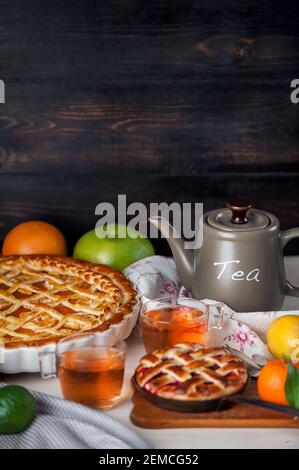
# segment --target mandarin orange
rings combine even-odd
[[[5,237],[2,247],[2,256],[35,254],[66,255],[67,253],[67,248],[65,239],[62,233],[54,226],[48,223],[40,221],[29,221],[20,224],[13,228]]]
[[[266,364],[262,369],[257,382],[257,387],[259,398],[266,401],[283,405],[288,405],[286,398],[285,391],[285,387],[287,376],[288,368],[287,363],[280,359],[273,359]]]

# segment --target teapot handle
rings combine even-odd
[[[299,227],[298,227],[287,230],[283,231],[282,231],[280,235],[282,246],[283,249],[286,246],[288,242],[295,238],[299,237]],[[295,296],[295,297],[299,297],[299,287],[293,285],[288,281],[286,281],[286,295]]]

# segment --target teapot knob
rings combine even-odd
[[[231,222],[237,224],[244,224],[248,222],[248,220],[246,216],[247,215],[247,211],[252,207],[252,204],[250,200],[246,199],[238,199],[240,200],[236,200],[228,201],[226,204],[227,208],[231,210],[232,211],[232,215]]]

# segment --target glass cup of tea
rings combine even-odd
[[[148,354],[155,349],[182,343],[197,343],[206,346],[217,345],[217,335],[211,334],[211,330],[221,330],[224,320],[224,304],[220,302],[210,304],[206,304],[195,299],[182,297],[180,298],[161,298],[149,301],[144,304],[141,311],[139,323],[141,335],[143,339],[145,349]]]
[[[96,334],[88,333],[84,333],[64,338],[53,347],[55,348],[43,350],[39,355],[40,361],[41,375],[43,379],[55,377],[58,375],[62,392],[64,398],[91,407],[98,409],[108,409],[116,405],[120,398],[123,384],[125,363],[126,345],[123,341],[113,346],[104,346],[99,344],[100,340]]]

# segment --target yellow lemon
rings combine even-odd
[[[299,345],[299,316],[295,315],[285,315],[274,320],[270,325],[267,331],[267,343],[270,350],[273,355],[278,358],[289,359],[292,357],[292,360],[294,360],[294,354],[296,357],[297,353],[296,350]]]

